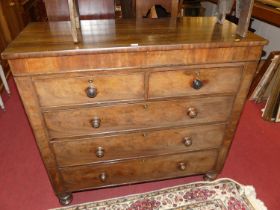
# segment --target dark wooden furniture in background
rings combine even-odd
[[[171,15],[171,17],[177,17],[178,15],[179,10],[178,9],[179,4],[179,0],[135,0],[136,2],[136,18],[143,18],[147,13],[150,8],[155,5],[158,4],[164,7]]]
[[[252,13],[252,17],[256,18],[271,24],[279,27],[280,25],[280,11],[275,8],[272,7],[257,1],[255,1],[254,4]],[[205,0],[203,1],[208,1],[217,4],[218,0]]]
[[[114,18],[115,16],[115,7],[114,0],[78,0],[79,9],[80,17],[82,20],[87,19],[107,19]],[[68,1],[66,0],[46,0],[45,2],[47,13],[47,14],[49,21],[56,21],[69,20],[70,13],[69,15]]]
[[[23,11],[22,16],[25,24],[27,24],[30,22],[47,21],[47,16],[44,1],[42,0],[20,0]]]
[[[10,0],[0,0],[0,52],[2,52],[8,45],[19,33],[23,28],[24,26],[24,22],[21,16],[22,10],[21,11],[21,6],[19,2]],[[7,62],[1,59],[0,58],[0,63],[2,66],[4,70],[6,77],[9,73],[9,67]],[[2,82],[0,79],[0,92],[2,89]]]
[[[40,152],[54,190],[62,204],[70,204],[73,192],[83,190],[200,174],[205,174],[205,179],[214,179],[222,169],[230,147],[248,90],[266,40],[251,33],[245,38],[237,39],[232,35],[236,33],[236,26],[227,21],[222,25],[217,24],[215,17],[188,17],[186,18],[165,18],[156,20],[146,19],[134,19],[82,21],[82,42],[75,45],[69,32],[70,27],[63,22],[39,23],[28,26],[3,54],[3,58],[8,59],[27,114],[33,129]]]
[[[205,10],[206,9],[201,6],[201,0],[185,0],[181,1],[181,6],[179,7],[181,14],[181,16],[204,16]]]
[[[10,42],[16,38],[16,37],[27,24],[31,21],[41,21],[46,19],[45,11],[44,6],[42,0],[0,0],[0,53],[7,47]],[[0,62],[4,69],[5,75],[8,75],[9,69],[8,63],[0,58]],[[2,83],[0,80],[0,87],[2,87]]]
[[[122,18],[135,18],[136,16],[135,11],[136,3],[135,1],[137,0],[117,0],[117,4],[120,4],[121,6],[122,14]]]
[[[279,27],[280,27],[280,11],[275,8],[272,7],[264,4],[260,2],[255,1],[254,5],[253,10],[252,16],[256,18],[271,24],[276,26]]]

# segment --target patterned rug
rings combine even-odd
[[[163,189],[151,192],[144,193],[100,201],[87,203],[54,209],[55,210],[267,210],[263,202],[257,199],[256,196],[255,189],[251,186],[244,186],[230,179],[219,179],[212,182],[197,182]]]

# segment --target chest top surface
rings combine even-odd
[[[164,50],[218,47],[253,46],[267,44],[266,40],[250,32],[246,38],[237,37],[236,32],[236,25],[227,21],[222,25],[216,23],[215,17],[186,17],[185,18],[143,19],[100,20],[90,20],[81,22],[80,43],[74,44],[72,40],[70,22],[46,22],[32,23],[26,27],[14,41],[9,46],[1,56],[5,59],[11,59],[37,57],[56,56],[97,53],[114,52],[132,52],[143,51]]]

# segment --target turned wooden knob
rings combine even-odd
[[[201,80],[197,79],[195,79],[194,81],[193,79],[192,87],[197,90],[203,87],[203,82]]]
[[[88,83],[89,83],[89,87],[86,89],[86,93],[89,98],[95,98],[97,95],[97,89],[94,87],[93,80],[89,80]]]
[[[184,145],[188,147],[192,145],[192,138],[190,137],[184,137],[183,141]]]
[[[180,162],[178,165],[179,170],[183,171],[186,170],[186,164],[184,162]]]
[[[187,109],[187,114],[190,118],[194,118],[197,117],[198,113],[197,109],[193,107],[191,107]]]
[[[99,175],[99,179],[103,182],[105,182],[107,178],[107,174],[104,172],[103,172]]]
[[[104,148],[102,147],[98,147],[96,150],[96,155],[98,158],[102,158],[104,156],[105,152]]]
[[[98,117],[94,117],[91,123],[92,123],[92,127],[95,128],[99,128],[101,124],[101,119]]]

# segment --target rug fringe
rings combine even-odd
[[[256,194],[255,188],[252,186],[242,186],[244,187],[244,191],[245,195],[248,199],[251,204],[252,204],[255,209],[260,210],[267,210],[267,208],[264,203],[264,202],[260,201],[262,200],[257,199]]]
[[[232,179],[228,178],[221,178],[216,180],[213,182],[220,180],[218,181],[224,180],[228,180],[235,183],[236,184],[240,186],[241,192],[241,193],[245,195],[253,207],[257,210],[268,210],[268,209],[263,202],[259,199],[257,197],[255,188],[253,186],[240,184],[240,183]]]

